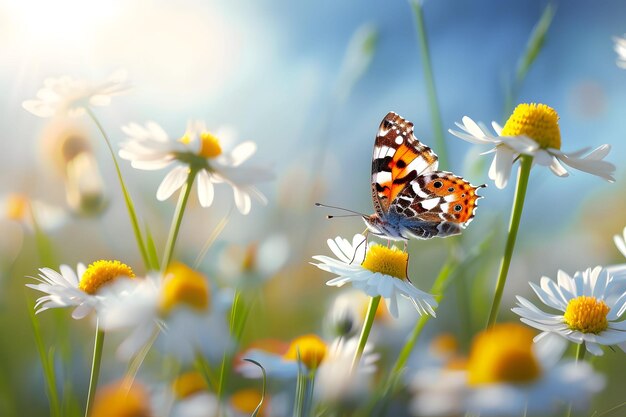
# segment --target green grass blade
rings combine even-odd
[[[146,268],[150,269],[150,264],[148,254],[138,221],[138,219],[133,202],[125,184],[117,158],[107,134],[103,127],[93,112],[88,106],[86,110],[89,115],[98,128],[104,139],[113,161],[125,202],[137,244],[143,261]]]
[[[264,401],[266,393],[266,372],[263,366],[258,362],[254,360],[247,358],[243,358],[243,360],[254,364],[260,368],[262,372],[262,387],[261,398],[257,406],[253,412],[251,416],[252,417],[257,417],[260,411]]]

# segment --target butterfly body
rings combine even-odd
[[[369,216],[362,216],[371,233],[393,240],[407,240],[411,238],[426,239],[434,237],[445,237],[458,234],[467,226],[474,216],[479,197],[475,191],[485,185],[475,187],[462,178],[450,172],[438,171],[438,158],[430,148],[417,140],[413,134],[413,124],[393,112],[389,112],[381,123],[376,137],[372,162],[372,194],[375,213]]]

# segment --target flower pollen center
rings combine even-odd
[[[204,132],[200,134],[201,148],[199,154],[206,158],[214,158],[222,154],[222,149],[219,141],[217,137],[212,134],[208,132]]]
[[[469,384],[474,386],[479,385],[501,383],[527,383],[536,380],[541,374],[541,369],[539,363],[532,350],[533,342],[533,332],[529,329],[516,323],[496,324],[493,328],[480,332],[474,339],[467,364]]]
[[[243,414],[249,415],[253,413],[260,402],[262,398],[260,393],[255,389],[249,388],[247,389],[240,389],[231,395],[230,402],[234,409],[238,411]]]
[[[557,112],[552,108],[544,104],[530,103],[531,104],[523,103],[517,106],[505,124],[501,133],[502,136],[518,136],[523,135],[533,139],[536,143],[543,148],[550,148],[559,150],[561,147],[561,137],[558,122],[559,117]]]
[[[117,260],[99,260],[90,264],[80,279],[78,288],[88,294],[93,295],[103,286],[112,282],[119,277],[135,278],[135,274],[129,266]]]
[[[161,310],[166,314],[170,312],[175,306],[184,305],[196,310],[201,311],[208,309],[210,302],[210,290],[206,278],[200,273],[179,262],[174,262],[168,268],[166,272],[166,277],[162,289],[160,305]]]
[[[590,333],[597,334],[607,329],[608,325],[607,315],[610,309],[602,300],[598,300],[594,297],[586,296],[580,296],[569,301],[564,316],[564,320],[570,329],[584,333]]]
[[[176,397],[180,399],[184,399],[196,393],[207,391],[208,389],[207,383],[200,373],[195,371],[191,371],[182,374],[175,379],[172,384],[172,389]]]
[[[97,390],[91,417],[109,417],[113,416],[128,417],[149,417],[153,415],[150,405],[150,398],[148,392],[144,387],[134,383],[130,388],[121,382],[117,382]]]
[[[365,259],[362,264],[362,267],[373,272],[377,272],[403,280],[407,279],[408,254],[395,247],[388,248],[379,244],[375,244],[368,249]]]
[[[28,213],[28,209],[29,203],[28,199],[24,195],[18,194],[12,194],[7,197],[6,204],[6,217],[11,220],[20,221],[25,219]]]
[[[297,338],[292,341],[287,351],[283,356],[285,359],[292,360],[299,360],[310,370],[315,370],[326,357],[328,348],[325,342],[316,335],[312,334],[308,334]]]

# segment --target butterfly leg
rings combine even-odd
[[[408,241],[405,240],[404,242],[404,246],[403,251],[406,252],[407,252],[408,245]]]
[[[369,234],[367,228],[363,234],[365,235],[365,239],[362,240],[354,250],[354,255],[352,255],[352,260],[351,258],[350,263],[351,265],[353,261],[354,263],[354,259],[356,256],[357,248],[358,250],[361,246],[361,245],[365,243],[365,248],[367,251],[367,240],[369,236]]]

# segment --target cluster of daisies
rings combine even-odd
[[[327,241],[333,256],[312,256],[316,267],[333,275],[326,285],[340,287],[350,283],[354,290],[337,296],[326,317],[329,335],[303,334],[288,342],[263,338],[244,349],[240,344],[241,329],[249,315],[248,297],[259,295],[248,274],[269,278],[284,264],[289,244],[271,237],[268,251],[279,261],[267,268],[254,264],[254,253],[240,262],[241,285],[217,285],[196,266],[168,259],[158,268],[145,264],[146,274],[136,275],[135,268],[116,260],[101,260],[77,267],[43,268],[27,286],[43,294],[35,303],[37,314],[52,308],[72,308],[73,319],[93,318],[98,334],[122,334],[115,356],[136,371],[153,346],[164,358],[174,358],[176,365],[171,381],[149,384],[136,381],[132,371],[119,381],[101,386],[94,400],[86,406],[92,416],[130,415],[139,416],[303,415],[335,408],[346,411],[385,409],[399,383],[411,393],[410,412],[417,416],[450,416],[459,415],[502,416],[535,415],[587,408],[592,396],[604,388],[605,381],[584,358],[585,352],[602,356],[605,346],[616,346],[626,352],[626,264],[592,268],[569,275],[559,270],[556,280],[546,277],[530,285],[543,308],[520,296],[512,311],[520,317],[521,323],[497,323],[476,335],[467,353],[460,351],[454,338],[434,338],[424,360],[409,364],[407,354],[418,348],[414,345],[426,318],[435,317],[442,294],[431,294],[416,287],[410,278],[409,253],[394,246],[374,242],[358,233],[351,239],[339,237]],[[189,122],[182,136],[171,136],[155,122],[122,126],[125,137],[117,154],[138,170],[170,169],[156,190],[156,199],[164,201],[180,190],[180,217],[194,184],[201,207],[210,207],[215,199],[215,187],[222,183],[232,190],[235,207],[244,215],[251,211],[253,199],[265,205],[266,199],[255,184],[272,178],[270,170],[245,164],[256,151],[254,142],[234,143],[229,129],[209,131],[203,122]],[[493,131],[465,116],[453,134],[472,143],[492,145],[495,156],[488,175],[500,189],[506,186],[515,163],[523,157],[547,167],[560,178],[569,175],[566,166],[612,181],[615,167],[604,159],[610,151],[610,145],[568,153],[562,152],[557,112],[542,104],[520,104],[503,128],[494,122]],[[65,78],[47,80],[35,99],[24,102],[24,108],[39,117],[88,114],[98,123],[91,107],[109,104],[111,96],[127,91],[124,74],[116,73],[101,85]],[[248,388],[228,390],[228,375],[231,370],[241,376],[272,381],[271,391]],[[392,373],[379,369],[380,352],[391,352],[404,343]],[[578,345],[577,359],[563,358],[568,341]],[[626,258],[626,230],[614,241]],[[404,341],[413,324],[412,337]]]

